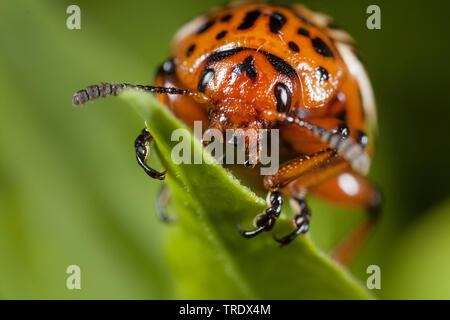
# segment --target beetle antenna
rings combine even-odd
[[[91,100],[95,100],[100,97],[107,97],[112,95],[117,96],[121,93],[123,89],[137,89],[144,92],[160,94],[183,95],[188,95],[195,96],[198,94],[186,89],[182,89],[170,87],[148,86],[138,85],[134,85],[127,83],[115,83],[111,84],[107,83],[100,83],[102,84],[88,86],[87,88],[79,91],[74,94],[73,99],[73,105],[75,106],[82,105],[86,103]]]
[[[335,149],[338,154],[348,161],[354,170],[362,174],[367,174],[370,166],[370,159],[364,147],[349,137],[339,132],[335,132],[305,121],[294,115],[287,115],[283,113],[277,113],[275,116],[276,120],[284,123],[295,124],[310,131],[324,143],[329,145],[333,149]]]

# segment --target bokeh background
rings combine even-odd
[[[173,298],[176,282],[173,278],[162,245],[165,227],[155,217],[155,196],[159,184],[145,177],[135,163],[132,142],[144,124],[137,114],[115,99],[100,101],[85,108],[75,109],[70,105],[73,92],[87,85],[104,81],[125,81],[151,84],[156,67],[167,57],[172,36],[183,23],[215,6],[227,2],[210,0],[126,1],[20,1],[0,1],[0,298],[63,299],[98,298],[164,299]],[[447,61],[450,43],[447,28],[450,3],[433,1],[349,1],[304,0],[303,4],[334,17],[338,25],[352,34],[372,80],[378,105],[379,127],[374,164],[370,176],[383,189],[386,201],[382,222],[350,271],[365,284],[367,265],[378,264],[382,271],[382,289],[372,293],[381,298],[450,298],[450,191],[448,127],[450,112],[449,83],[450,65]],[[311,230],[313,240],[324,249],[330,248],[330,234],[340,234],[339,225],[352,213],[314,202],[317,214]],[[67,265],[78,264],[83,272],[82,290],[67,291],[65,284]],[[67,30],[66,25],[66,7],[74,3],[81,7],[82,30]],[[381,7],[381,30],[368,30],[366,8],[373,3]]]

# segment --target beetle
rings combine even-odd
[[[283,245],[290,243],[295,237],[308,231],[312,213],[304,197],[310,193],[341,204],[366,208],[367,218],[343,241],[334,254],[335,259],[343,263],[347,262],[372,230],[380,212],[381,192],[364,177],[369,168],[373,147],[371,130],[376,127],[375,102],[369,79],[352,46],[352,38],[346,33],[332,27],[327,16],[313,12],[301,5],[285,6],[260,3],[247,3],[225,7],[195,19],[180,29],[173,41],[170,58],[161,65],[157,72],[154,86],[133,85],[126,83],[103,84],[90,86],[74,94],[73,105],[80,105],[97,98],[120,94],[123,89],[134,88],[154,94],[179,118],[191,126],[197,120],[223,132],[227,129],[240,129],[246,132],[256,129],[279,129],[283,142],[297,155],[280,166],[277,172],[264,178],[264,185],[268,191],[268,208],[256,218],[254,230],[239,230],[244,237],[251,238],[265,231],[271,230],[280,214],[284,196],[288,198],[295,212],[293,217],[294,231],[281,239],[274,238]],[[163,180],[167,171],[159,172],[149,167],[146,163],[152,136],[145,128],[135,141],[136,160],[150,177]],[[248,152],[257,147],[250,142],[246,144]],[[253,157],[250,165],[258,163],[259,158]]]

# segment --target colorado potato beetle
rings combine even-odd
[[[223,132],[227,129],[279,129],[284,142],[297,156],[281,165],[276,173],[264,178],[264,185],[268,190],[268,209],[255,220],[256,229],[249,231],[239,230],[244,237],[251,238],[262,232],[271,230],[280,214],[284,196],[289,198],[295,212],[293,219],[295,231],[278,240],[284,246],[297,236],[308,231],[311,212],[305,200],[306,194],[311,193],[341,204],[367,208],[368,217],[340,244],[333,257],[342,262],[347,262],[370,232],[377,218],[381,202],[380,192],[363,177],[369,169],[372,144],[369,131],[376,126],[375,104],[370,82],[362,65],[354,51],[351,37],[343,31],[331,27],[329,18],[299,5],[288,6],[248,3],[225,7],[195,19],[183,27],[174,38],[170,58],[162,64],[156,75],[155,86],[130,85],[126,83],[103,84],[90,86],[74,94],[73,105],[80,105],[97,98],[120,94],[123,88],[137,88],[146,92],[158,94],[158,98],[179,118],[192,127],[194,121],[199,120]],[[145,128],[135,141],[136,160],[148,175],[159,180],[163,180],[166,172],[159,172],[147,166],[146,161],[152,136]],[[256,146],[249,142],[245,147],[250,150]],[[258,159],[253,157],[251,164],[257,163]]]

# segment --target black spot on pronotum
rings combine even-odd
[[[202,73],[199,81],[197,90],[202,93],[203,93],[206,91],[206,87],[208,86],[210,82],[214,77],[215,73],[213,69],[204,69]]]
[[[231,14],[228,14],[224,16],[219,20],[222,22],[227,22],[231,20],[232,16]]]
[[[271,32],[276,34],[279,33],[282,28],[286,22],[287,20],[285,16],[278,12],[274,12],[270,14],[270,23],[269,21],[270,30]]]
[[[272,65],[276,71],[280,73],[289,76],[290,78],[294,78],[299,75],[297,75],[297,71],[287,62],[281,58],[265,51],[252,48],[244,47],[238,47],[226,50],[216,51],[209,55],[207,59],[207,63],[217,62],[230,57],[236,54],[236,53],[248,50],[249,51],[257,51],[257,52],[265,55],[268,60]]]
[[[238,27],[238,30],[245,30],[251,28],[260,15],[261,14],[261,10],[259,9],[256,10],[248,11],[242,22]]]
[[[308,30],[304,28],[299,28],[297,32],[300,35],[307,36],[305,37],[310,37],[310,33],[309,30]]]
[[[297,73],[293,67],[283,59],[269,53],[260,51],[261,52],[265,54],[269,62],[270,62],[277,72],[284,74],[292,78],[296,77]]]
[[[298,46],[295,42],[291,41],[288,44],[289,48],[293,51],[298,53],[300,50]]]
[[[245,71],[248,77],[252,78],[250,79],[255,79],[257,75],[257,71],[254,65],[254,60],[252,56],[249,56],[241,63],[236,66],[233,71],[234,72],[238,74],[239,74]]]
[[[216,39],[219,40],[225,37],[227,33],[227,31],[223,30],[225,31],[222,31],[216,35]]]
[[[320,38],[316,37],[317,38],[312,39],[312,44],[316,52],[325,57],[334,57],[334,55],[329,46]]]
[[[289,89],[285,84],[281,83],[277,83],[274,89],[274,93],[276,98],[277,104],[277,111],[280,112],[288,112],[291,106],[292,97]]]
[[[215,22],[214,18],[213,20],[210,20],[205,23],[200,27],[196,33],[199,34],[201,34],[205,32],[213,26]]]
[[[190,57],[194,51],[196,47],[195,44],[193,44],[189,46],[186,52],[186,57]]]
[[[245,48],[239,47],[237,48],[230,49],[228,50],[216,51],[214,52],[208,57],[207,62],[209,63],[213,62],[217,62],[230,57],[241,51],[245,50]]]
[[[318,67],[316,70],[316,75],[318,80],[321,81],[325,81],[329,79],[329,75],[328,71],[324,68],[322,67]]]

